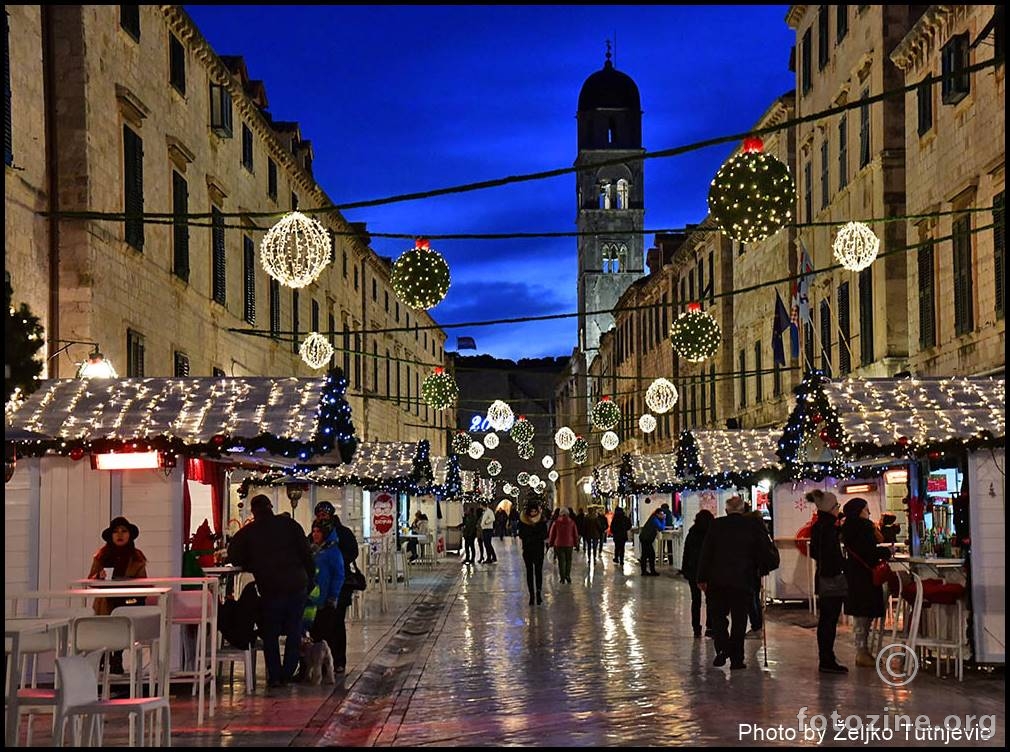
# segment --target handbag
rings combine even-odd
[[[866,569],[870,570],[873,584],[876,587],[881,587],[889,582],[892,576],[890,567],[886,561],[878,562],[875,566],[871,567],[857,554],[851,548],[846,547],[849,555],[854,558]]]
[[[352,565],[353,569],[348,570],[345,575],[345,586],[352,590],[362,591],[366,590],[367,582],[364,574],[359,571],[355,565]]]
[[[846,577],[843,572],[839,574],[830,576],[818,574],[817,582],[818,586],[818,595],[823,598],[825,597],[838,598],[846,597],[848,593],[848,586]]]

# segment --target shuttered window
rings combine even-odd
[[[175,350],[174,355],[174,377],[190,377],[190,361],[188,356],[181,352]]]
[[[711,421],[713,425],[715,424],[717,419],[716,398],[716,370],[714,364],[710,369],[710,373],[709,388],[710,392],[709,396],[711,415]]]
[[[934,252],[933,242],[929,241],[920,246],[917,253],[918,283],[919,339],[919,347],[923,349],[936,346]]]
[[[233,134],[232,101],[231,95],[225,85],[211,83],[210,88],[210,96],[211,128],[216,135],[223,138],[231,138]]]
[[[343,355],[343,370],[345,378],[349,380],[351,365],[351,337],[349,325],[346,322],[343,327],[342,345]],[[398,375],[398,396],[399,394],[399,373]]]
[[[184,95],[186,92],[186,66],[185,49],[182,43],[173,34],[169,34],[169,54],[170,76],[170,83],[179,93]]]
[[[810,221],[813,215],[812,190],[812,165],[809,161],[804,164],[804,207],[805,211],[804,218],[806,221]]]
[[[244,295],[243,308],[243,316],[245,321],[250,324],[256,324],[256,281],[255,248],[253,240],[247,236],[243,236],[243,291]]]
[[[801,91],[804,95],[810,92],[812,85],[812,32],[809,27],[804,33],[801,46]]]
[[[136,5],[120,5],[120,25],[134,40],[139,41],[141,33],[140,22],[140,6]]]
[[[818,11],[818,64],[819,70],[823,70],[827,65],[829,58],[829,15],[828,6],[822,4]]]
[[[714,268],[714,252],[709,252],[708,256],[709,298],[710,304],[713,304],[715,299]]]
[[[844,376],[850,373],[851,369],[851,325],[850,302],[850,284],[846,282],[839,285],[838,294],[838,309],[837,313],[838,319],[839,345],[839,375]]]
[[[175,275],[184,281],[188,281],[190,272],[189,244],[188,203],[188,186],[186,180],[177,172],[173,171],[173,270]]]
[[[972,257],[972,244],[969,215],[962,215],[953,221],[953,269],[955,333],[960,336],[973,330],[973,302]]]
[[[917,132],[920,137],[930,130],[933,124],[933,92],[932,85],[928,78],[917,87]]]
[[[253,136],[249,127],[243,123],[242,126],[242,165],[251,172],[254,170]]]
[[[144,337],[137,332],[127,329],[127,378],[139,378],[144,377]]]
[[[281,314],[280,297],[280,284],[276,279],[270,278],[269,285],[269,301],[270,327],[271,337],[276,339],[279,335]]]
[[[9,22],[8,15],[5,11],[3,15],[4,33],[4,68],[5,90],[5,165],[13,165],[12,129],[11,89],[10,66],[10,47]]]
[[[320,323],[320,307],[318,301],[313,299],[311,302],[311,330],[314,332],[318,332]]]
[[[859,272],[860,354],[860,365],[864,366],[874,362],[874,328],[873,324],[874,314],[873,289],[873,266]]]
[[[755,375],[755,404],[760,403],[763,399],[763,385],[761,340],[759,339],[754,346],[754,353],[755,359],[754,363]]]
[[[966,72],[961,72],[969,66],[969,36],[967,32],[951,38],[941,51],[941,63],[943,78],[941,84],[942,103],[946,105],[956,104],[966,97],[970,90],[970,74]]]
[[[300,305],[299,293],[299,289],[292,289],[292,324],[291,328],[294,333],[291,344],[291,349],[292,353],[298,353],[300,344],[300,313],[299,309]]]
[[[848,5],[836,5],[836,44],[841,42],[847,34],[848,28]]]
[[[820,304],[820,328],[821,350],[821,369],[828,378],[832,375],[832,352],[833,350],[831,332],[831,320],[830,309],[828,300],[823,300]]]
[[[276,164],[272,158],[268,158],[267,191],[268,197],[276,201],[278,193],[278,187],[277,168]]]
[[[747,386],[746,363],[746,351],[742,349],[739,352],[739,358],[738,375],[740,387],[739,400],[739,406],[742,408],[747,406]]]
[[[860,107],[860,160],[859,164],[861,168],[869,164],[871,148],[870,139],[870,110],[869,105],[864,105]],[[862,91],[862,98],[865,99],[869,97],[869,89]]]
[[[123,125],[124,141],[124,207],[125,219],[124,226],[126,243],[141,252],[144,246],[144,230],[143,217],[144,205],[143,182],[143,146],[142,139],[129,126]]]
[[[838,163],[838,170],[839,174],[838,185],[840,190],[846,186],[848,181],[847,160],[847,119],[845,115],[842,115],[839,122],[838,135],[839,140]]]
[[[994,266],[995,278],[995,310],[998,318],[1004,318],[1005,283],[1004,279],[1005,269],[1005,233],[1004,210],[1004,192],[1000,192],[993,200]]]
[[[821,162],[822,166],[821,183],[821,209],[825,208],[829,204],[830,194],[829,165],[829,144],[825,133],[825,138],[821,146]]]
[[[225,235],[224,218],[222,212],[216,207],[212,207],[212,297],[214,301],[225,306],[227,302],[226,292],[227,288]]]
[[[804,342],[804,368],[811,371],[814,367],[814,328],[812,322],[804,322],[803,328]]]

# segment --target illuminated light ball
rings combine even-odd
[[[460,431],[453,437],[452,444],[452,448],[455,454],[461,455],[463,454],[467,454],[472,442],[471,436],[466,431]]]
[[[517,476],[517,481],[520,486],[524,486],[528,483],[530,476],[529,472],[522,471]]]
[[[566,451],[570,450],[576,441],[576,434],[568,427],[566,426],[559,429],[555,435],[555,443],[561,450]]]
[[[653,432],[657,426],[657,422],[654,416],[648,413],[644,413],[639,420],[639,426],[642,431],[647,434]]]
[[[518,444],[517,451],[519,457],[524,460],[529,460],[535,455],[535,449],[532,443],[525,443],[523,444]]]
[[[512,426],[514,422],[514,414],[510,406],[505,402],[501,400],[496,400],[491,405],[487,414],[487,418],[492,427],[497,431],[508,431]]]
[[[579,435],[574,443],[571,450],[573,462],[580,465],[586,462],[588,458],[588,442]]]
[[[551,470],[548,474],[548,479],[552,482],[556,482],[560,478],[559,473],[555,470]]]
[[[593,425],[601,430],[606,431],[610,430],[620,422],[621,416],[620,410],[616,404],[612,400],[610,396],[604,396],[600,401],[595,404],[592,410],[591,417]]]
[[[618,435],[612,431],[606,431],[601,440],[601,445],[605,450],[610,451],[616,449],[620,442]]]
[[[835,260],[845,269],[856,272],[860,271],[870,266],[877,257],[880,245],[880,240],[866,224],[852,221],[839,228],[832,246]]]
[[[331,248],[329,232],[318,221],[296,211],[288,214],[277,222],[265,235],[260,246],[260,262],[266,272],[280,283],[293,288],[305,287],[315,281],[330,260]]]
[[[543,494],[546,490],[546,482],[541,481],[534,489],[538,494]]]
[[[77,461],[81,460],[85,454],[84,450],[80,447],[75,447],[70,450],[69,455],[72,460]]]
[[[659,414],[663,414],[672,409],[678,400],[679,395],[675,385],[665,378],[658,378],[652,382],[647,390],[645,398],[647,405],[652,412]]]
[[[302,359],[308,366],[314,369],[318,369],[327,365],[330,361],[334,353],[334,349],[325,337],[316,332],[311,332],[300,345],[299,352]]]
[[[541,480],[538,475],[534,474],[530,474],[528,481],[528,486],[535,488],[541,484]]]
[[[496,449],[499,445],[500,441],[498,435],[492,432],[487,434],[486,434],[483,440],[484,444],[487,448],[491,450]]]
[[[442,255],[430,247],[428,240],[418,238],[414,248],[402,254],[393,265],[391,276],[391,284],[398,297],[409,306],[416,309],[430,309],[443,300],[450,286],[450,273],[447,263]]]
[[[542,460],[542,464],[545,469],[549,469],[553,467],[554,463],[554,458],[550,455],[545,455]]]
[[[489,475],[493,477],[499,475],[502,469],[502,466],[500,462],[496,460],[492,460],[487,467],[487,471]]]
[[[518,444],[522,445],[531,443],[533,439],[535,431],[534,426],[523,416],[519,416],[510,432],[511,438]]]
[[[763,144],[759,138],[749,138],[744,143],[743,151],[729,158],[721,167],[711,182],[708,198],[710,213],[721,229],[731,238],[741,243],[757,242],[773,235],[792,218],[791,211],[796,199],[795,185],[787,166],[775,157],[763,152]]]
[[[518,487],[512,487],[510,494],[513,498],[517,498],[519,496],[520,490]]]
[[[513,487],[510,483],[505,483],[502,488],[503,492],[507,494],[510,494]]]
[[[422,397],[426,403],[435,410],[441,410],[449,407],[455,402],[459,395],[458,387],[454,378],[451,374],[446,373],[442,367],[436,367],[433,373],[428,375],[422,383]]]
[[[467,454],[474,459],[479,459],[484,456],[485,449],[484,444],[474,441],[468,446]]]
[[[713,356],[717,351],[721,336],[721,330],[715,319],[709,314],[701,310],[700,304],[691,303],[686,312],[680,314],[677,320],[671,325],[670,336],[671,345],[680,357],[695,363],[701,362]]]

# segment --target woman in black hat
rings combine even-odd
[[[142,551],[135,547],[135,541],[139,534],[139,528],[120,515],[111,521],[109,525],[101,534],[105,544],[95,553],[88,576],[89,579],[106,579],[108,570],[115,579],[147,578],[146,558]],[[109,615],[115,607],[127,605],[138,605],[137,599],[114,598],[96,598],[93,605],[96,615]],[[113,673],[123,673],[122,651],[116,651],[111,654],[109,670]]]

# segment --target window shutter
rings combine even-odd
[[[268,197],[276,200],[278,188],[277,187],[277,166],[273,159],[268,158],[268,184],[267,189]]]
[[[839,349],[839,375],[847,375],[851,370],[851,341],[850,286],[847,282],[839,285],[838,296],[838,311]]]
[[[224,218],[220,210],[216,207],[212,207],[212,285],[213,289],[212,296],[214,301],[222,305],[226,305],[226,266]]]
[[[188,194],[188,186],[186,180],[178,173],[173,170],[173,203],[174,225],[173,231],[174,259],[174,272],[176,276],[185,281],[189,280],[190,269],[189,256]]]
[[[747,388],[746,365],[746,350],[739,350],[739,370],[740,392],[739,401],[740,407],[745,407],[747,404]]]
[[[830,306],[828,300],[823,300],[820,304],[820,315],[821,319],[820,324],[821,346],[821,370],[830,378],[832,374],[832,357],[833,349],[832,342]]]
[[[190,364],[188,356],[180,352],[176,351],[174,354],[174,373],[175,377],[189,377],[190,373]]]
[[[934,251],[932,241],[919,246],[917,263],[918,269],[919,313],[919,339],[920,349],[936,346],[934,280]]]
[[[294,333],[292,338],[291,347],[292,353],[298,353],[300,344],[299,333],[300,326],[299,305],[299,289],[292,289],[292,329]]]
[[[124,159],[125,221],[124,225],[126,242],[138,251],[142,251],[144,244],[144,232],[143,215],[144,207],[143,184],[143,152],[142,139],[132,130],[124,124]]]
[[[866,366],[874,361],[874,332],[873,321],[874,315],[873,292],[873,266],[859,272],[860,342],[860,365]]]
[[[141,32],[140,25],[140,5],[120,5],[120,25],[126,31],[137,41],[139,41]]]
[[[11,90],[10,66],[9,24],[8,15],[5,11],[3,15],[4,31],[4,62],[5,98],[5,165],[13,165]]]
[[[181,94],[185,94],[186,90],[185,55],[185,49],[182,44],[174,35],[170,34],[169,39],[170,65],[170,82]]]
[[[313,299],[311,302],[311,330],[318,333],[320,321],[320,307],[318,301]]]
[[[243,267],[244,289],[244,318],[247,323],[255,325],[256,321],[256,295],[255,272],[255,247],[252,239],[247,236],[243,236]]]
[[[269,291],[270,323],[271,336],[275,338],[278,336],[280,329],[280,320],[281,316],[280,309],[280,287],[279,282],[275,279],[271,278]]]
[[[754,365],[756,382],[755,393],[755,404],[760,403],[763,399],[763,384],[761,343],[760,340],[755,343],[754,348],[755,361]]]
[[[970,217],[962,216],[954,220],[953,227],[953,263],[954,283],[955,331],[958,336],[970,332],[973,328],[972,274],[971,265],[972,250],[970,228]]]
[[[1004,210],[1004,192],[1000,192],[993,201],[994,264],[995,278],[995,308],[998,318],[1003,318],[1005,309],[1005,284],[1004,280],[1005,268],[1005,233]]]

